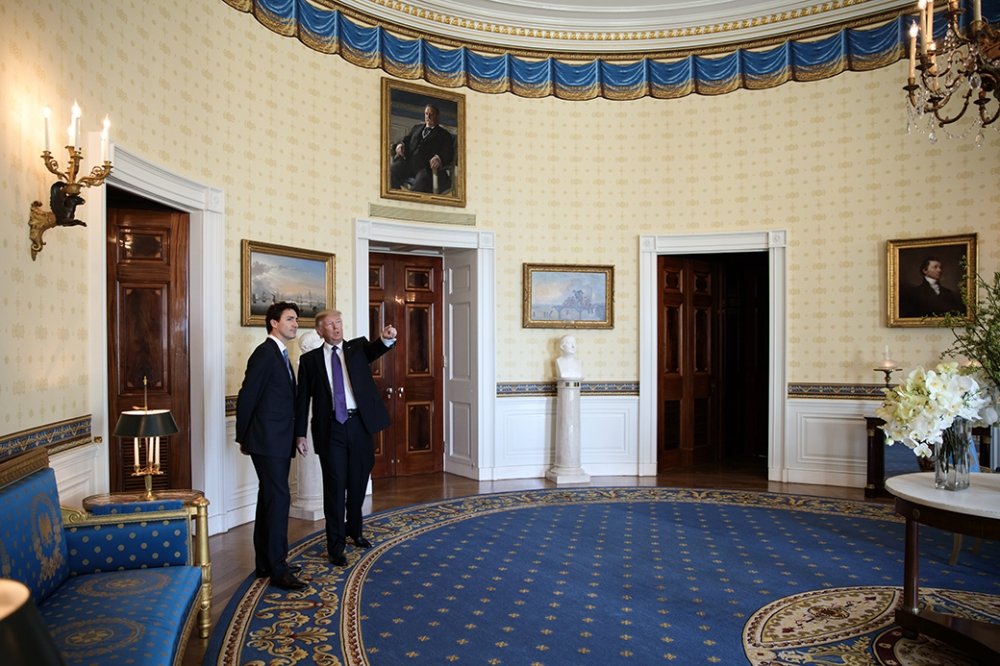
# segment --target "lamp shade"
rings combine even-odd
[[[129,410],[121,413],[113,433],[117,437],[135,438],[140,437],[163,437],[178,433],[179,429],[169,410],[158,409],[156,410]]]
[[[22,582],[6,579],[0,579],[0,652],[3,664],[11,666],[44,666],[65,664],[54,643],[27,587]]]

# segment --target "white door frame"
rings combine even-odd
[[[109,150],[114,169],[106,180],[107,184],[188,213],[190,221],[189,244],[189,330],[191,445],[192,486],[203,491],[210,500],[210,535],[225,530],[214,518],[225,514],[227,497],[222,480],[226,462],[226,448],[224,319],[225,217],[224,192],[166,170],[114,143]],[[108,386],[107,263],[106,259],[107,215],[106,187],[87,191],[88,204],[79,210],[88,228],[90,328],[90,400],[94,434],[103,438],[107,446],[118,446],[110,437],[111,424],[107,422]],[[89,154],[100,154],[99,133],[89,133]],[[107,451],[105,447],[105,464],[107,469]]]
[[[709,254],[766,251],[769,257],[769,354],[770,366],[767,390],[768,402],[768,480],[785,481],[785,405],[787,393],[786,363],[786,233],[782,230],[752,232],[640,236],[639,241],[640,274],[639,279],[640,300],[639,347],[640,354],[639,425],[639,476],[656,475],[657,395],[657,257],[663,255]]]
[[[495,234],[491,231],[460,228],[441,225],[417,224],[358,218],[355,222],[354,280],[355,330],[357,335],[368,335],[369,252],[371,243],[396,243],[415,247],[476,249],[478,265],[477,304],[476,313],[479,341],[476,361],[478,365],[479,381],[477,391],[478,413],[478,427],[472,453],[472,469],[447,469],[456,473],[483,480],[492,476],[495,444],[495,408],[496,390],[495,343]],[[446,338],[443,346],[450,347]]]

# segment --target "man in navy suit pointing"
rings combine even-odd
[[[316,331],[325,342],[322,346],[302,355],[299,364],[298,391],[296,401],[295,435],[300,449],[306,446],[306,425],[311,401],[313,414],[311,428],[315,450],[320,461],[323,479],[327,550],[330,562],[340,566],[348,564],[344,552],[348,537],[356,547],[367,548],[372,544],[363,536],[362,507],[369,476],[374,465],[373,435],[389,426],[389,416],[376,387],[369,364],[390,350],[396,342],[397,330],[391,325],[384,326],[380,337],[371,342],[363,336],[345,342],[341,312],[334,310],[324,310],[316,315]]]

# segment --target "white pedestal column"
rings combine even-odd
[[[556,381],[558,394],[556,413],[557,422],[555,456],[555,465],[546,472],[546,478],[558,484],[571,483],[589,483],[590,477],[580,466],[581,455],[580,430],[580,392],[581,382],[577,379],[561,379]]]
[[[321,468],[319,459],[315,452],[311,432],[307,437],[308,452],[305,456],[297,455],[295,459],[295,464],[297,483],[297,491],[289,510],[290,517],[312,521],[316,521],[324,518],[323,503],[323,489]]]
[[[307,427],[307,448],[308,452],[305,456],[297,455],[295,459],[296,481],[297,479],[296,493],[289,510],[290,517],[312,521],[324,518],[322,473],[319,459],[315,452],[311,429]],[[291,350],[295,357],[294,362],[297,368],[301,354],[317,348],[323,344],[323,340],[313,328],[302,334],[297,340],[298,352]],[[312,422],[312,406],[310,408],[307,424]]]

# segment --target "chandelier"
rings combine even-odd
[[[959,0],[948,0],[947,10],[942,12],[946,27],[940,43],[934,37],[934,0],[919,0],[920,17],[909,29],[909,66],[908,83],[904,88],[909,98],[907,132],[926,122],[928,140],[937,142],[936,130],[940,128],[950,137],[956,137],[948,128],[963,117],[971,107],[972,122],[960,135],[965,135],[976,129],[976,147],[982,146],[984,139],[983,128],[995,122],[1000,114],[1000,31],[982,18],[980,0],[972,0],[972,19],[963,26],[959,20],[966,11],[959,7]]]

